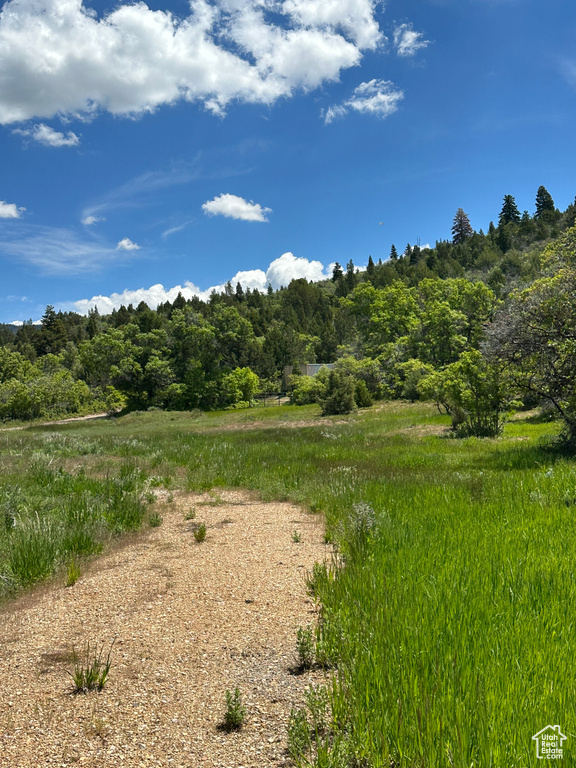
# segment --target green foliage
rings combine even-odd
[[[296,647],[300,669],[304,670],[309,669],[313,666],[315,657],[314,648],[313,632],[312,627],[309,626],[305,628],[299,627],[297,631],[297,636]]]
[[[320,402],[322,415],[336,415],[351,413],[356,407],[354,396],[355,392],[355,386],[353,378],[350,376],[335,370],[331,370],[329,376],[326,388],[325,394],[321,397]]]
[[[233,693],[226,689],[226,709],[224,717],[224,728],[229,731],[234,730],[239,730],[245,722],[246,714],[246,709],[242,702],[242,697],[239,689],[236,687]]]
[[[295,405],[306,405],[320,402],[325,395],[329,374],[328,369],[322,367],[319,372],[314,376],[292,375],[290,383],[291,388],[290,397],[290,402]]]
[[[453,429],[461,436],[473,435],[479,437],[494,437],[500,434],[507,418],[514,400],[514,392],[508,371],[500,364],[487,362],[476,349],[462,354],[457,362],[450,365],[421,379],[417,387],[425,398],[434,400],[443,406],[451,416]]]
[[[452,230],[453,242],[455,244],[461,244],[474,233],[474,231],[467,215],[462,208],[459,208],[456,213],[453,222]]]
[[[241,402],[250,404],[260,389],[260,381],[258,376],[248,367],[236,368],[228,374],[223,377],[221,383],[221,397],[224,405],[228,406],[237,404]]]
[[[68,564],[67,569],[66,584],[66,588],[74,585],[82,575],[80,567],[74,559],[71,559]]]
[[[207,528],[204,523],[200,523],[194,527],[193,534],[195,539],[197,543],[201,543],[205,541],[207,533]]]
[[[92,650],[88,641],[85,651],[79,656],[74,652],[75,660],[75,664],[73,670],[69,672],[74,684],[73,693],[86,693],[91,690],[96,690],[101,691],[104,687],[107,681],[112,664],[111,661],[111,655],[114,642],[113,640],[105,658],[104,656],[104,644],[99,649],[97,644]]]

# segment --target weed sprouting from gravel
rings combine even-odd
[[[194,537],[197,543],[201,543],[205,541],[207,532],[207,528],[205,523],[199,523],[195,528],[193,532]]]
[[[104,645],[91,647],[88,641],[85,651],[80,655],[73,651],[75,664],[73,670],[68,672],[72,679],[74,684],[73,693],[87,693],[88,691],[95,690],[101,691],[104,687],[108,678],[111,666],[111,655],[114,642],[113,640],[105,658],[104,655]]]

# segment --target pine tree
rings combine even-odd
[[[536,210],[534,218],[539,219],[547,212],[555,212],[555,205],[552,197],[545,187],[541,185],[537,190],[536,199]]]
[[[357,283],[357,277],[355,273],[354,265],[352,260],[350,260],[347,265],[346,274],[346,281],[349,292],[353,290]]]
[[[373,277],[375,273],[375,265],[371,255],[369,255],[369,257],[366,271],[369,279],[371,280]]]
[[[518,223],[520,220],[520,213],[516,204],[515,199],[512,195],[504,195],[503,204],[499,217],[499,228],[510,223]]]
[[[337,261],[334,265],[332,275],[332,281],[336,283],[339,279],[343,277],[343,271],[341,266]]]
[[[456,245],[463,243],[466,239],[472,235],[474,231],[470,223],[469,218],[462,208],[459,208],[456,213],[453,222],[452,230],[453,242]]]
[[[389,257],[391,261],[397,261],[398,257],[397,249],[396,248],[394,244],[392,244],[390,253],[390,257]]]

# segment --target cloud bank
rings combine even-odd
[[[90,299],[83,299],[67,305],[61,305],[61,308],[75,311],[81,314],[87,314],[95,306],[101,314],[107,314],[123,305],[131,304],[136,305],[143,301],[153,308],[167,301],[174,302],[179,292],[187,299],[197,296],[204,300],[208,299],[212,291],[222,292],[226,284],[214,285],[204,291],[188,280],[183,284],[166,289],[160,283],[145,289],[125,290],[121,293],[114,293],[109,296],[94,296]],[[257,289],[264,292],[269,284],[275,289],[288,285],[292,279],[305,278],[310,281],[320,281],[330,276],[332,264],[325,268],[319,261],[296,257],[289,251],[273,261],[265,272],[259,269],[238,272],[229,280],[234,287],[239,282],[244,288]]]
[[[268,222],[266,214],[273,211],[269,208],[263,207],[259,204],[255,204],[235,195],[229,194],[222,194],[209,201],[201,205],[206,215],[222,215],[226,217],[247,221]]]
[[[403,91],[396,89],[391,81],[375,79],[361,83],[354,91],[351,98],[339,105],[333,105],[323,113],[325,125],[348,114],[351,110],[364,114],[372,115],[383,119],[397,111],[399,102],[405,97]]]
[[[199,102],[215,114],[223,114],[232,101],[267,104],[292,95],[296,89],[308,90],[338,79],[342,70],[359,64],[363,52],[377,49],[382,38],[375,15],[377,0],[286,0],[282,3],[259,0],[191,0],[189,14],[180,19],[169,11],[151,9],[143,2],[120,5],[102,17],[78,0],[7,0],[0,14],[0,124],[6,124],[55,115],[89,116],[104,110],[116,115],[138,115],[182,99]],[[74,141],[70,134],[59,141]]]

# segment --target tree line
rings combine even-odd
[[[331,279],[315,284],[299,278],[278,291],[261,292],[227,284],[221,293],[214,292],[206,302],[181,296],[152,310],[145,304],[124,306],[103,317],[94,309],[85,316],[48,307],[39,325],[0,326],[0,419],[35,419],[103,409],[112,412],[125,408],[201,409],[232,408],[250,404],[259,391],[280,391],[283,367],[313,362],[336,362],[335,369],[308,380],[296,376],[290,386],[293,403],[320,402],[324,413],[340,412],[367,405],[379,398],[433,399],[451,414],[454,428],[462,434],[498,434],[508,411],[522,400],[547,399],[566,421],[568,432],[576,432],[576,388],[571,395],[572,348],[563,341],[554,355],[549,336],[555,325],[559,340],[569,338],[572,301],[554,302],[554,290],[571,291],[576,261],[572,259],[576,205],[559,212],[545,187],[537,189],[535,214],[520,213],[511,194],[504,197],[497,227],[491,222],[486,233],[474,231],[463,208],[457,211],[452,222],[452,241],[438,241],[432,249],[408,245],[401,255],[393,245],[389,259],[375,263],[371,256],[366,269],[359,272],[351,258],[345,269],[336,263]],[[564,379],[559,392],[552,383],[561,368]],[[537,326],[527,320],[531,313],[539,317]],[[542,348],[533,348],[539,332]],[[575,412],[573,428],[566,414]]]

